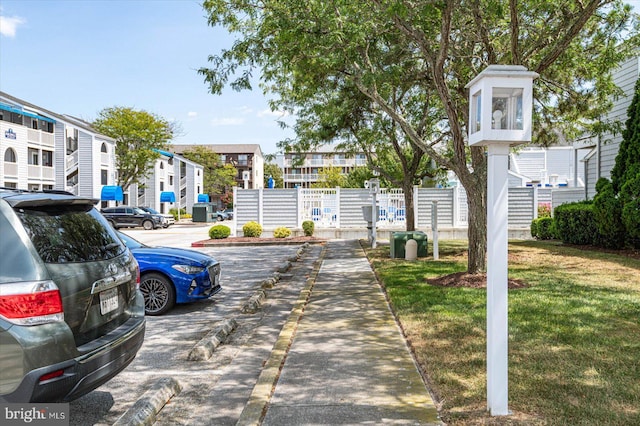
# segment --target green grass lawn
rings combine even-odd
[[[486,290],[481,288],[437,287],[426,283],[427,279],[466,270],[466,240],[439,241],[440,260],[435,261],[430,257],[413,262],[389,258],[389,246],[383,245],[374,250],[367,249],[368,256],[387,292],[393,309],[403,328],[437,403],[444,421],[453,424],[640,425],[640,260],[617,255],[566,247],[557,242],[519,241],[509,243],[509,277],[524,281],[528,287],[509,290],[509,407],[513,416],[491,418],[486,412]]]

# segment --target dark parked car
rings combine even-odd
[[[103,215],[115,229],[126,227],[142,227],[147,230],[155,229],[159,227],[164,227],[163,223],[164,219],[162,215],[149,213],[137,207],[125,206],[120,206],[114,207],[103,208],[101,211]]]
[[[168,311],[177,303],[185,303],[208,298],[221,291],[220,277],[221,269],[219,262],[209,255],[193,250],[168,247],[149,247],[123,233],[118,231],[120,237],[131,251],[140,265],[141,279],[140,288],[144,297],[146,315],[159,315]]]
[[[74,400],[103,384],[124,369],[135,357],[143,342],[145,329],[144,300],[138,288],[140,274],[136,260],[104,218],[93,206],[99,200],[74,196],[60,191],[35,192],[0,187],[0,403],[61,402]]]

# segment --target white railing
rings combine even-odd
[[[299,193],[301,198],[300,202],[301,216],[302,221],[311,220],[319,226],[327,228],[336,227],[338,222],[339,206],[338,193],[338,189],[332,188],[326,189],[300,189]]]
[[[66,168],[67,172],[76,167],[77,167],[78,163],[78,150],[77,150],[72,153],[72,154],[67,156],[66,163]]]
[[[4,162],[4,172],[5,176],[12,177],[17,177],[18,175],[18,167],[17,163]]]

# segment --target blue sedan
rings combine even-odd
[[[146,315],[160,315],[168,311],[177,303],[185,303],[208,298],[221,291],[220,279],[221,269],[219,262],[211,256],[192,250],[168,247],[149,247],[123,233],[118,231],[119,236],[130,250],[140,266],[140,289],[144,297]]]

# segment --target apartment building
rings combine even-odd
[[[0,91],[0,150],[3,160],[0,164],[0,186],[38,190],[66,190],[80,196],[100,198],[102,186],[115,185],[116,170],[115,165],[115,140],[94,131],[88,123],[67,115],[55,113]]]
[[[203,183],[204,167],[174,153],[159,150],[160,157],[156,162],[150,175],[139,185],[131,185],[129,193],[136,196],[131,198],[131,204],[138,206],[149,206],[162,213],[167,213],[173,208],[181,208],[190,213],[203,190]]]
[[[284,188],[294,188],[298,187],[307,188],[319,180],[319,174],[321,169],[327,167],[341,167],[343,175],[348,175],[354,168],[367,165],[366,157],[364,153],[360,153],[353,155],[336,149],[336,145],[324,145],[313,151],[301,153],[282,154],[276,155],[276,163],[283,171]]]
[[[117,186],[117,175],[115,149],[115,140],[96,132],[88,122],[72,116],[53,112],[5,93],[0,92],[0,164],[0,186],[33,190],[65,190],[76,195],[100,199],[100,208],[122,204],[143,205],[152,207],[164,213],[175,207],[185,208],[190,212],[203,188],[203,166],[168,152],[161,152],[151,174],[142,185],[131,185],[125,193]]]
[[[189,144],[176,144],[171,146],[171,151],[176,154],[182,155],[187,151],[194,149],[197,146],[207,147],[220,156],[220,159],[223,164],[231,164],[236,168],[237,174],[235,178],[238,188],[245,188],[246,181],[246,189],[258,189],[263,188],[264,172],[264,158],[261,148],[259,144],[201,144],[197,145]]]

